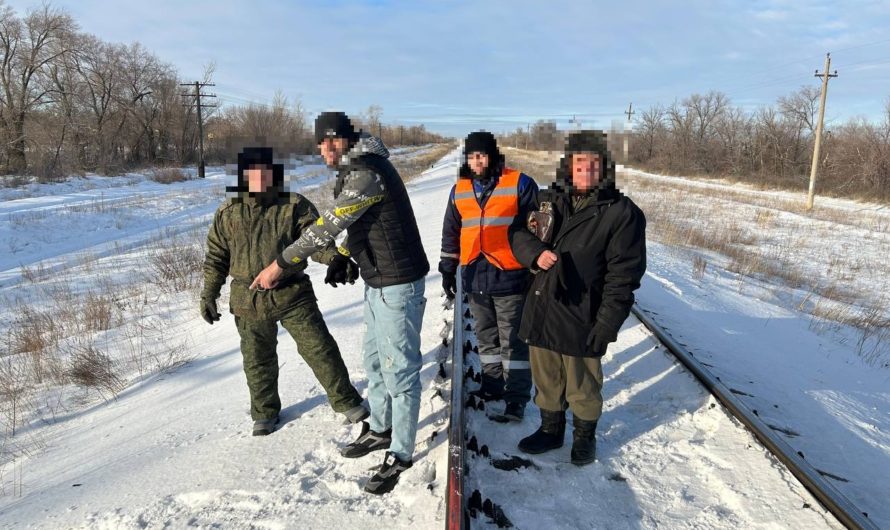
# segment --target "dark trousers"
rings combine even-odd
[[[528,345],[518,337],[525,295],[523,294],[500,296],[490,296],[471,292],[468,297],[470,310],[475,320],[476,326],[475,330],[483,372],[483,389],[492,389],[496,392],[502,390],[505,401],[525,404],[530,400],[531,376]]]

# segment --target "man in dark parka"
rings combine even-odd
[[[549,206],[552,213],[553,232],[549,242],[540,240],[521,222],[514,223],[510,231],[510,243],[517,259],[532,270],[534,278],[528,293],[519,334],[530,346],[531,369],[536,390],[535,402],[541,411],[542,425],[536,432],[520,441],[519,449],[529,453],[540,453],[561,447],[564,440],[566,407],[572,409],[574,430],[571,457],[573,464],[584,465],[595,460],[595,430],[602,411],[602,377],[601,359],[610,343],[615,341],[619,330],[629,313],[646,267],[645,232],[646,221],[643,212],[629,199],[616,189],[614,163],[606,146],[606,135],[599,131],[581,131],[569,135],[554,184],[539,195],[542,211]]]

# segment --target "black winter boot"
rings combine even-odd
[[[519,442],[518,447],[521,451],[531,454],[538,454],[563,447],[566,422],[565,411],[549,411],[541,409],[541,427],[531,435],[523,439]]]
[[[474,396],[484,401],[497,401],[503,399],[504,389],[504,383],[503,379],[497,379],[483,374],[482,377],[481,387],[477,390],[469,392],[469,395]]]
[[[578,466],[582,466],[591,463],[595,460],[596,452],[596,445],[595,432],[598,421],[588,421],[573,417],[574,430],[573,431],[573,443],[571,451],[571,462]]]

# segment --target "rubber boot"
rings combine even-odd
[[[521,451],[531,454],[538,454],[563,447],[566,422],[565,411],[549,411],[541,409],[541,427],[531,435],[523,439],[519,442],[518,447]]]
[[[596,443],[595,434],[597,421],[588,421],[573,417],[574,430],[573,431],[573,443],[571,451],[571,463],[576,465],[581,466],[591,463],[595,460],[596,452]]]

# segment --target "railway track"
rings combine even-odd
[[[693,356],[684,345],[675,339],[653,319],[653,314],[635,305],[631,312],[665,347],[737,420],[741,422],[768,451],[792,473],[797,479],[841,524],[850,529],[877,530],[878,526],[824,478],[823,474],[808,462],[750,409],[726,386]],[[483,500],[478,491],[468,492],[465,481],[468,469],[467,447],[474,452],[480,452],[475,440],[467,430],[465,411],[468,400],[465,383],[469,364],[465,356],[472,350],[464,320],[466,309],[464,300],[459,296],[455,298],[452,344],[452,386],[449,435],[447,496],[446,503],[446,530],[462,530],[470,528],[470,521],[483,514],[500,528],[512,526],[501,510],[489,500]],[[459,272],[457,293],[462,292]]]

